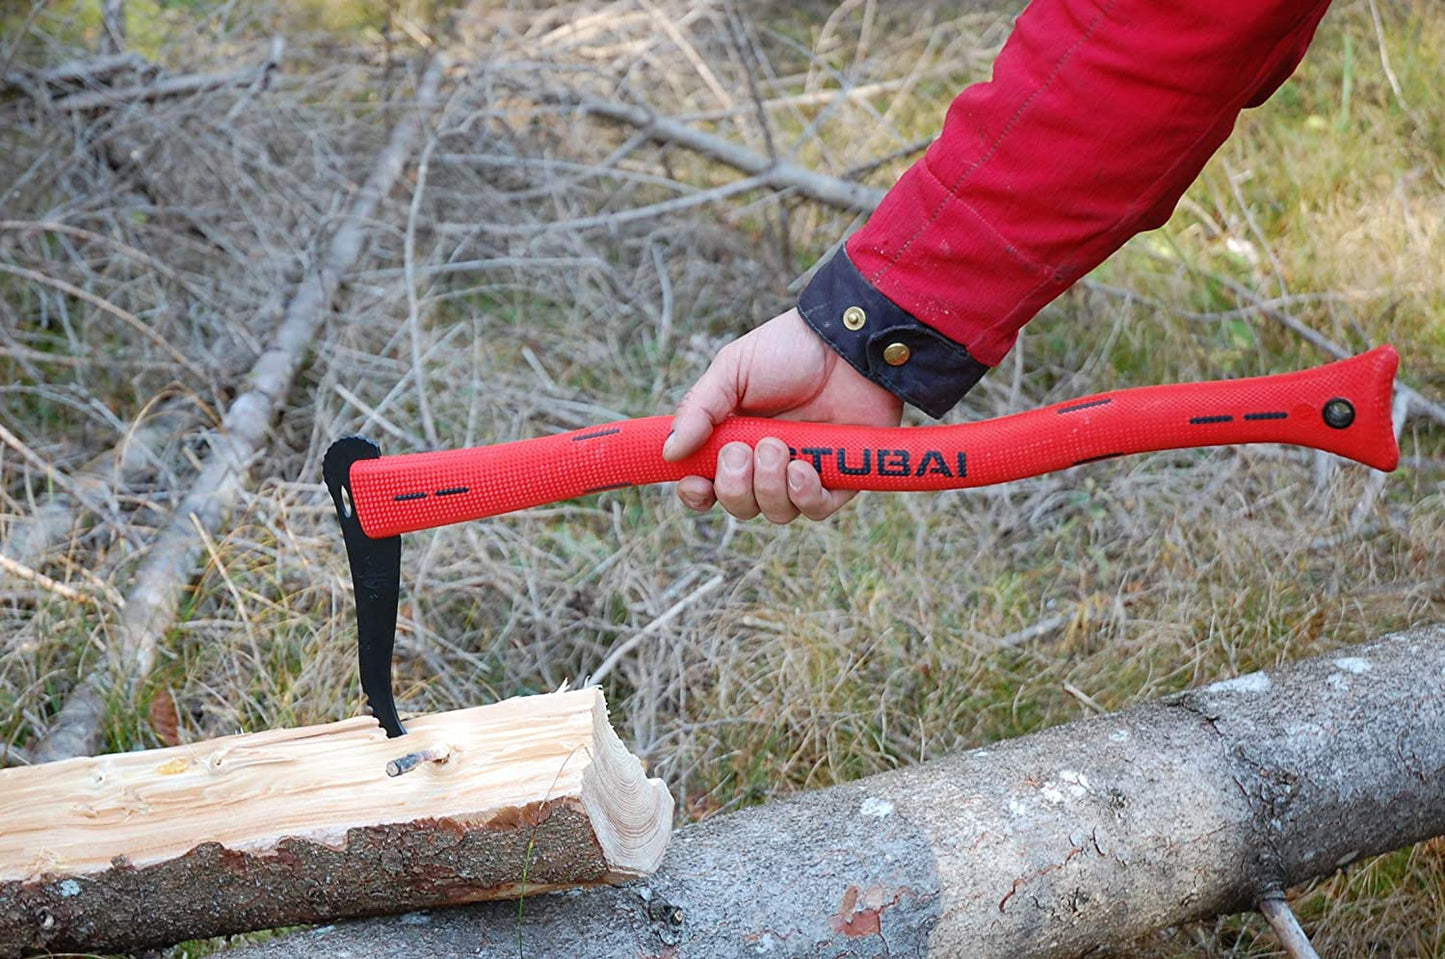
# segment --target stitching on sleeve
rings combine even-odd
[[[1018,245],[1009,239],[969,201],[961,196],[953,196],[983,226],[1005,252],[1015,258],[1033,273],[1051,273],[1053,268],[1026,255]],[[942,187],[947,188],[928,165],[924,164],[922,169]],[[896,260],[889,265],[896,265]]]
[[[1005,125],[986,154],[962,172],[952,186],[948,188],[948,193],[926,220],[892,256],[868,279],[876,285],[890,269],[900,261],[917,239],[932,227],[951,201],[958,199],[957,192],[971,176],[997,153],[1006,137],[1010,134],[1023,115],[1037,98],[1049,90],[1063,68],[1083,44],[1087,42],[1119,0],[1109,0],[1088,25],[1083,33],[1062,55],[1042,85],[1028,96]],[[927,169],[928,165],[926,156],[922,162]],[[943,182],[934,175],[935,181]]]

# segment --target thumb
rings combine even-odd
[[[664,445],[662,458],[669,462],[676,462],[693,454],[705,444],[714,428],[734,412],[740,399],[739,381],[740,369],[737,351],[730,344],[717,354],[707,370],[682,399],[674,416],[672,431]]]

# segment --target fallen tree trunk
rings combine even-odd
[[[867,956],[1070,957],[1129,941],[1163,927],[1211,915],[1254,908],[1260,899],[1359,859],[1445,832],[1445,629],[1434,626],[1264,674],[1249,675],[1127,710],[704,822],[679,831],[660,871],[649,879],[582,895],[528,900],[520,927],[515,905],[492,904],[399,919],[373,920],[289,936],[234,951],[230,959],[288,959],[318,955],[460,957],[514,955],[520,938],[526,956]]]
[[[389,741],[373,719],[361,718],[320,726],[236,736],[180,747],[0,771],[0,957],[49,951],[113,952],[247,930],[619,881],[655,870],[670,832],[673,802],[662,782],[649,779],[609,726],[602,694],[594,689],[530,697],[412,720],[409,735]]]

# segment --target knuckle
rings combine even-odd
[[[833,510],[830,503],[825,500],[811,500],[805,503],[798,503],[797,505],[801,513],[809,519],[816,521],[826,519],[832,514]]]
[[[720,485],[716,492],[718,501],[728,513],[739,519],[750,519],[758,515],[759,507],[749,491]]]
[[[686,507],[699,512],[704,512],[711,508],[714,501],[711,493],[696,489],[687,489],[679,486],[677,493],[679,499]]]

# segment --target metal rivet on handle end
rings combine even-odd
[[[866,313],[862,308],[855,306],[851,306],[844,311],[842,317],[843,324],[849,331],[858,331],[866,324]]]
[[[1356,413],[1352,404],[1344,398],[1333,398],[1324,405],[1322,415],[1325,423],[1332,428],[1343,429],[1351,425],[1354,421]]]

